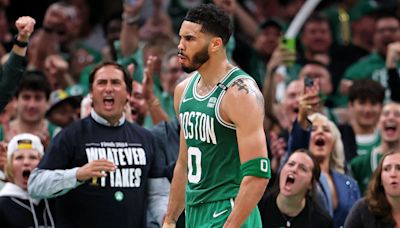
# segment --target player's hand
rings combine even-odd
[[[36,22],[32,17],[26,16],[22,16],[24,17],[19,17],[17,21],[16,20],[15,25],[18,31],[19,37],[17,38],[21,41],[27,41],[30,36],[33,32],[34,30],[34,26]]]
[[[101,159],[99,160],[95,160],[90,162],[79,168],[76,174],[76,176],[77,180],[81,181],[85,181],[91,179],[89,178],[98,177],[104,177],[108,175],[105,172],[115,171],[116,167],[113,163],[105,159]]]

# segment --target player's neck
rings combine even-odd
[[[208,61],[201,66],[198,70],[201,76],[201,83],[208,86],[215,86],[233,67],[226,58],[222,59],[213,59],[210,57],[209,61]]]

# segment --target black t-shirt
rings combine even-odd
[[[90,116],[80,121],[71,125],[59,133],[49,147],[38,167],[42,169],[69,169],[82,166],[90,161],[102,158],[113,161],[117,166],[116,172],[107,173],[107,177],[99,178],[96,185],[92,185],[90,180],[70,191],[66,194],[56,198],[56,227],[146,227],[146,211],[147,205],[146,200],[147,180],[151,177],[163,177],[162,165],[155,155],[153,137],[149,131],[137,125],[126,122],[121,126],[115,127],[104,126],[94,121]]]
[[[277,194],[270,193],[266,195],[258,205],[259,206],[262,222],[264,228],[270,228],[290,227],[286,225],[289,221],[291,228],[303,228],[307,227],[314,228],[326,228],[333,227],[332,220],[329,215],[324,212],[317,204],[307,197],[305,206],[303,210],[295,217],[290,217],[281,213],[276,203]]]

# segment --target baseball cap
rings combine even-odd
[[[65,90],[59,89],[52,92],[49,99],[50,107],[47,111],[46,113],[46,117],[48,117],[55,108],[65,102],[69,103],[75,108],[81,107],[80,106],[80,102],[82,98],[83,91],[82,87],[78,85],[74,85],[74,86],[69,87]]]
[[[285,28],[284,23],[278,19],[276,18],[271,17],[267,19],[260,23],[259,28],[259,30],[263,30],[268,27],[270,26],[274,26],[278,28],[279,30],[283,31]]]
[[[373,13],[378,11],[379,10],[379,6],[378,5],[375,1],[367,0],[366,1],[362,1],[351,8],[349,12],[350,20],[352,21],[356,21],[360,19],[365,16],[370,15]]]
[[[32,149],[38,151],[42,156],[44,153],[44,148],[39,137],[35,135],[28,133],[24,133],[16,135],[12,138],[8,144],[7,149],[7,155],[9,159],[12,155],[12,154],[19,150],[24,149]]]

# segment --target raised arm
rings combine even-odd
[[[255,82],[249,79],[237,79],[228,90],[227,93],[222,101],[220,110],[222,118],[235,124],[236,129],[242,173],[246,173],[243,165],[250,164],[257,159],[263,159],[267,158],[267,145],[262,123],[264,118],[264,102],[263,97]],[[257,205],[264,192],[269,180],[265,178],[270,171],[269,163],[266,164],[261,160],[256,163],[261,165],[256,167],[258,174],[252,172],[245,176],[242,180],[232,213],[229,216],[224,227],[240,227],[245,221]],[[252,163],[252,168],[256,168]]]
[[[140,12],[143,6],[144,0],[137,0],[135,4],[131,5],[124,3],[124,11],[122,15],[123,20],[122,27],[120,35],[121,49],[122,56],[127,56],[133,54],[137,50],[139,41],[139,28],[138,23],[140,16]]]
[[[18,34],[16,38],[17,41],[24,43],[28,42],[29,38],[32,33],[34,29],[35,21],[34,19],[28,16],[19,17],[15,24],[18,30]],[[26,54],[27,48],[26,46],[24,47],[17,45],[14,44],[12,51],[16,54],[21,56],[25,56]]]
[[[16,38],[15,44],[13,46],[10,56],[7,61],[4,65],[1,70],[0,77],[0,111],[4,109],[10,99],[12,98],[14,91],[22,76],[26,66],[24,56],[25,58],[29,38],[32,33],[34,29],[35,21],[32,17],[25,16],[18,19],[15,24],[18,30],[18,34]]]
[[[154,79],[153,81],[154,74],[154,70],[155,62],[157,58],[158,57],[150,55],[152,56],[149,56],[146,62],[146,66],[144,72],[143,83],[142,81],[143,87],[143,93],[146,101],[148,105],[149,111],[153,124],[155,125],[161,122],[162,121],[169,121],[169,119],[168,115],[165,111],[161,105],[159,100],[155,95],[153,90],[154,84]]]

